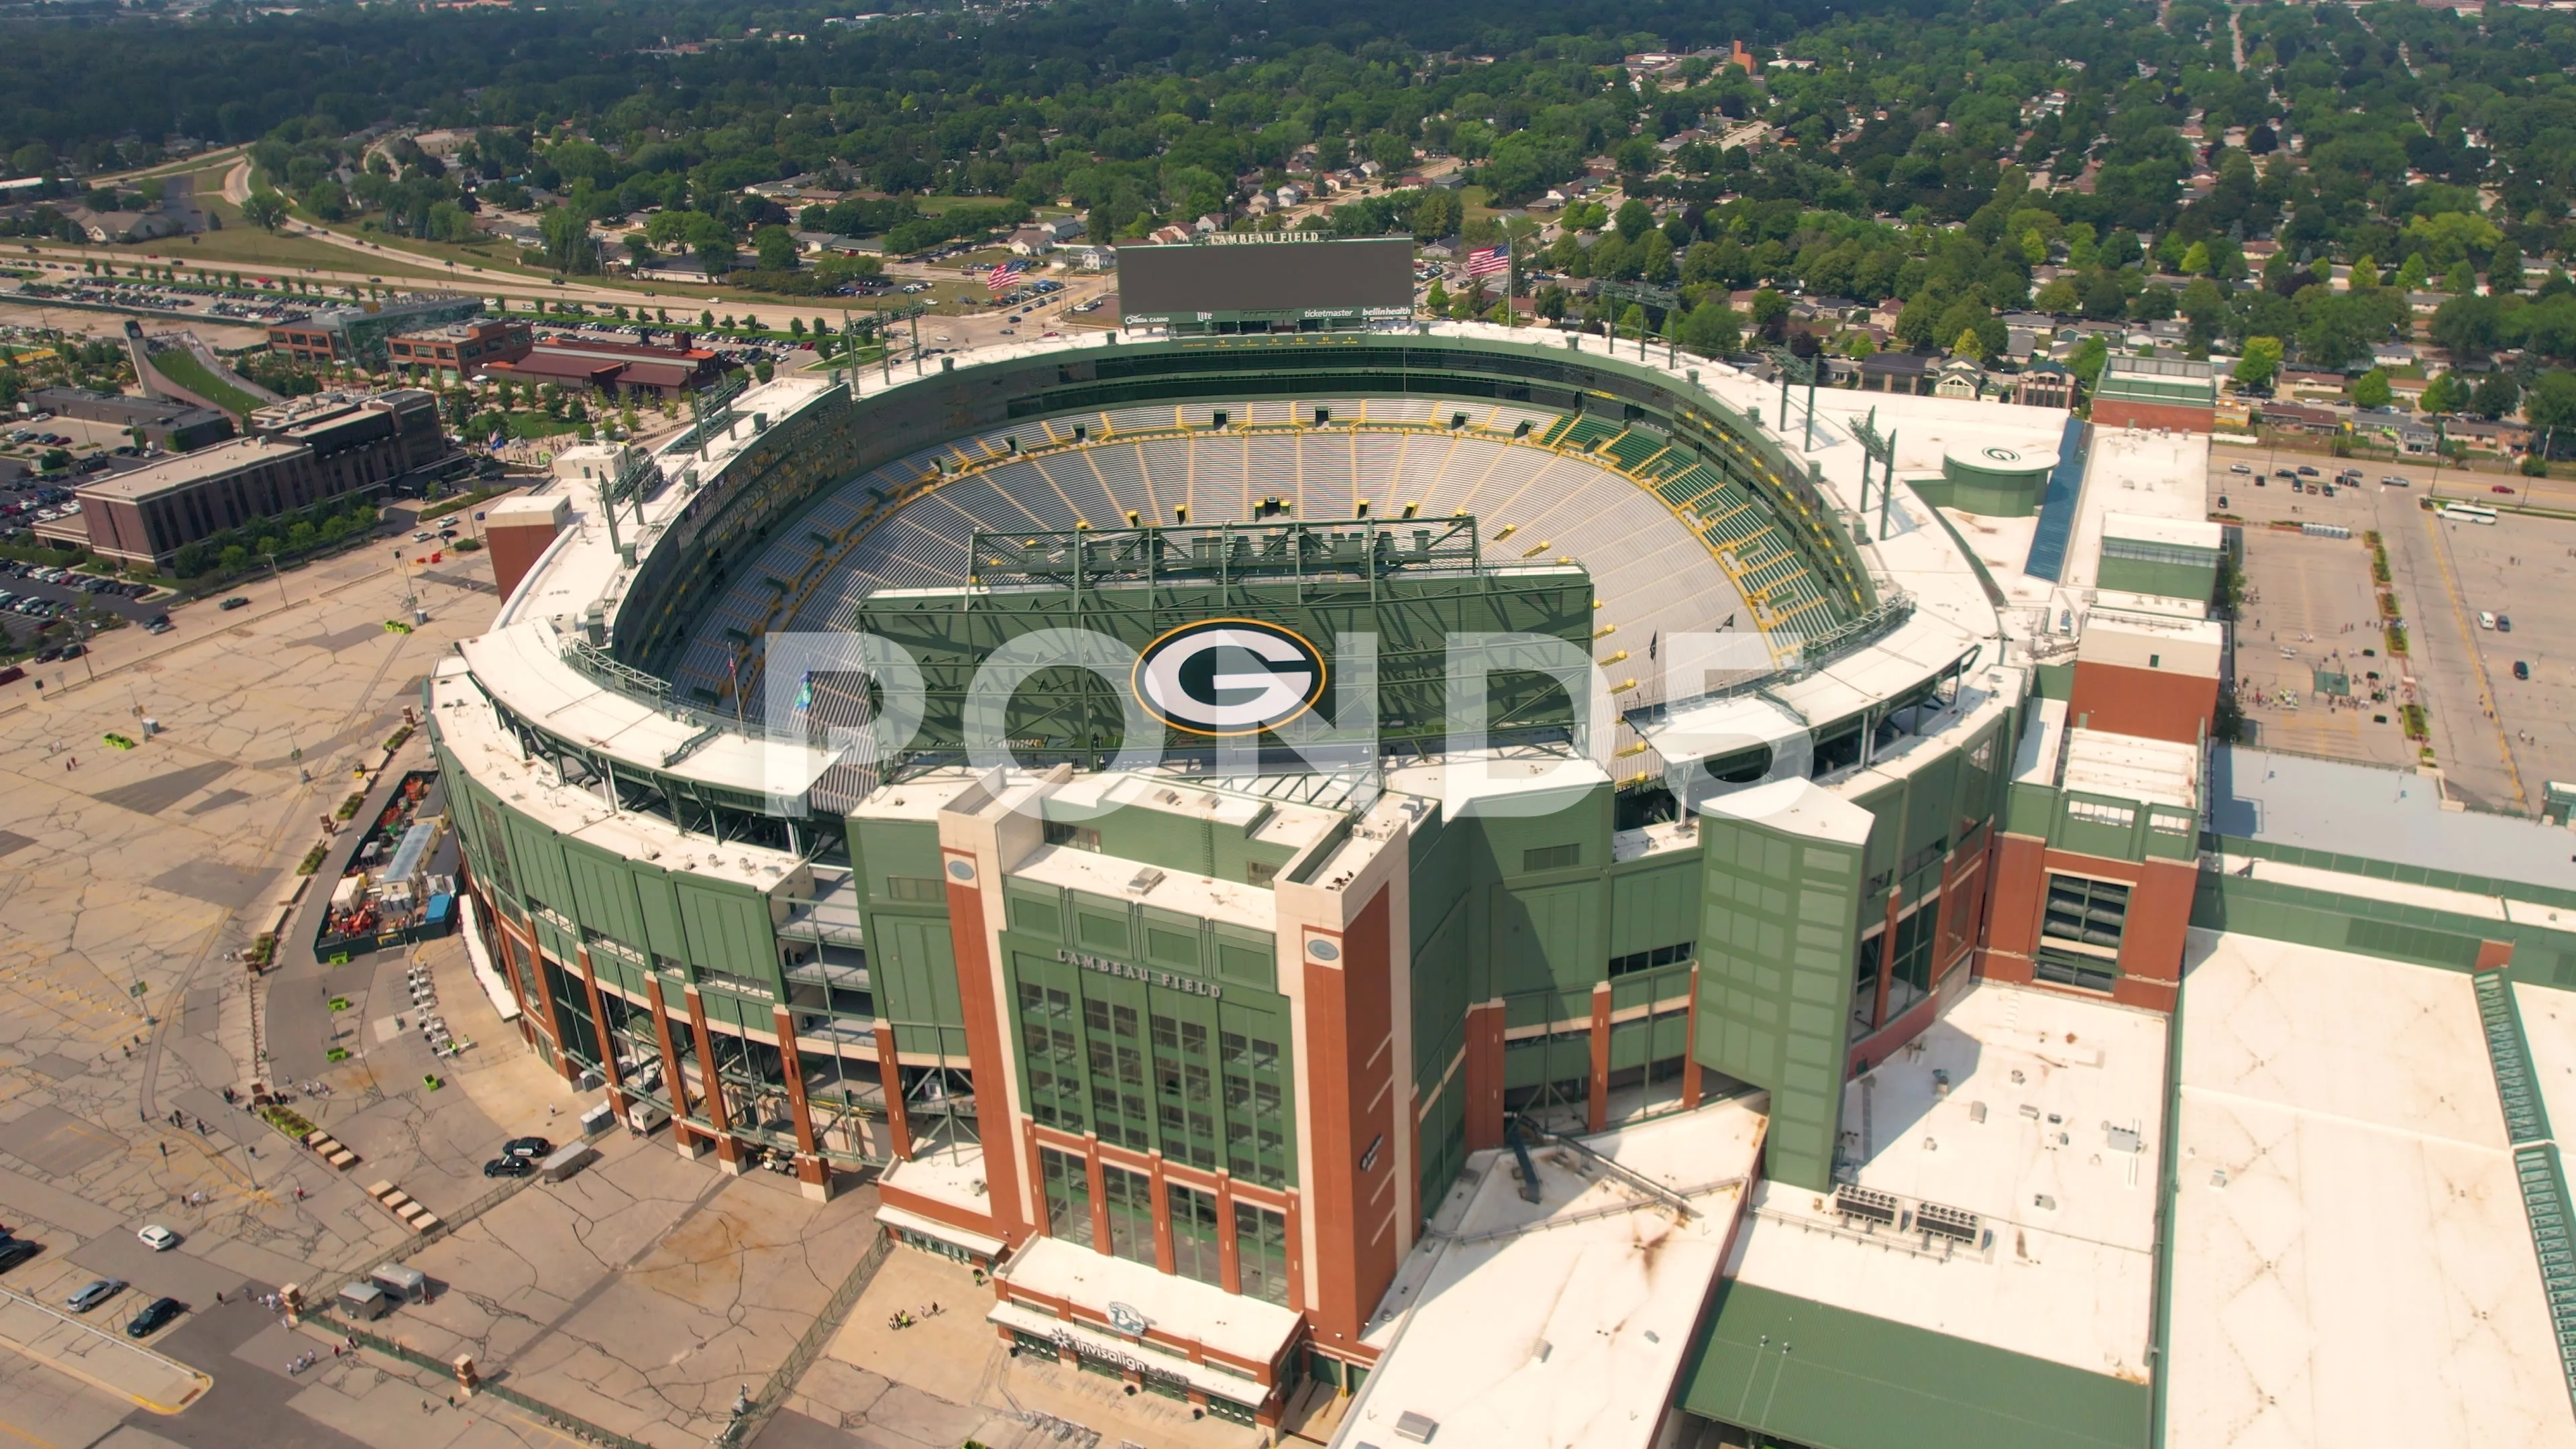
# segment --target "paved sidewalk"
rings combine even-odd
[[[120,1331],[83,1321],[14,1292],[0,1288],[0,1344],[157,1414],[177,1414],[212,1387],[212,1377],[122,1337]]]

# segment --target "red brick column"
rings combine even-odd
[[[1589,1036],[1590,1064],[1586,1117],[1587,1131],[1598,1133],[1607,1127],[1607,1100],[1609,1089],[1612,989],[1607,981],[1595,983],[1592,994]]]
[[[782,1005],[774,1008],[774,1025],[778,1040],[783,1081],[789,1098],[791,1117],[798,1146],[796,1165],[799,1183],[807,1189],[817,1189],[827,1198],[831,1188],[831,1174],[819,1152],[819,1144],[811,1115],[791,1013]]]
[[[646,977],[649,1004],[662,1057],[665,1085],[670,1098],[675,1145],[684,1156],[697,1157],[706,1149],[689,1120],[689,1093],[677,1054],[662,986],[658,976]]]
[[[880,1021],[874,1029],[881,1080],[881,1090],[888,1122],[891,1152],[897,1161],[909,1160],[912,1150],[894,1030],[890,1024]]]
[[[1694,1109],[1701,1104],[1703,1093],[1702,1069],[1695,1055],[1697,1027],[1699,1023],[1698,1000],[1700,968],[1694,963],[1689,976],[1689,987],[1692,1005],[1685,1018],[1685,1047],[1681,1086],[1681,1103],[1685,1110]]]
[[[615,1101],[623,1112],[623,1084],[610,1031],[606,1022],[602,998],[589,951],[585,947],[576,949],[576,960],[583,979],[590,1015],[601,1056],[600,1069]],[[567,1073],[568,1079],[578,1080],[578,1069]],[[562,1043],[558,1040],[558,1056],[569,1056],[562,1049]],[[542,965],[537,978],[542,982]]]
[[[700,991],[693,985],[684,987],[684,998],[688,1007],[693,1037],[703,1077],[703,1097],[720,1162],[727,1170],[740,1172],[743,1164],[742,1143],[731,1134],[729,1117]]]
[[[1502,1147],[1504,1140],[1504,1036],[1505,1012],[1500,1002],[1486,1002],[1469,1007],[1466,1017],[1463,1071],[1465,1078],[1464,1124],[1466,1149],[1473,1151]]]

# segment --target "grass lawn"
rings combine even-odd
[[[198,394],[239,419],[263,405],[258,398],[230,382],[215,376],[192,354],[181,348],[172,348],[153,355],[153,365],[180,386]]]
[[[121,249],[131,261],[191,266],[212,265],[253,274],[260,272],[287,273],[309,270],[354,271],[362,268],[387,277],[425,277],[432,274],[426,268],[362,257],[341,248],[308,238],[270,234],[244,224],[228,221],[225,228],[180,238],[165,238]]]
[[[535,440],[573,434],[583,425],[551,417],[541,411],[531,412],[513,412],[505,416],[505,428],[512,437],[524,440]]]

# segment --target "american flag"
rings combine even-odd
[[[1011,289],[1022,272],[1022,262],[1012,261],[993,266],[987,273],[986,279],[989,291],[997,296]]]
[[[1498,244],[1490,248],[1469,252],[1467,274],[1471,278],[1507,273],[1512,266],[1508,244]]]

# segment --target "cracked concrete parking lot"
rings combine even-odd
[[[614,1138],[599,1163],[563,1183],[531,1188],[406,1261],[448,1288],[430,1303],[408,1306],[386,1324],[408,1345],[445,1359],[468,1353],[495,1380],[620,1433],[657,1445],[701,1445],[723,1423],[738,1391],[758,1391],[856,1263],[873,1231],[873,1190],[849,1190],[829,1204],[806,1201],[791,1180],[763,1172],[731,1179],[673,1152],[665,1135],[650,1139]]]

